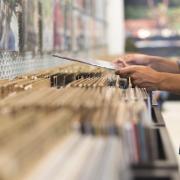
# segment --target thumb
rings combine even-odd
[[[116,67],[116,69],[120,69],[128,66],[128,64],[124,61],[117,61],[114,63]]]

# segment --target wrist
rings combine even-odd
[[[171,73],[175,71],[176,73],[177,71],[177,63],[174,67],[174,63],[170,61],[169,61],[165,58],[160,57],[156,56],[151,56],[150,60],[149,61],[149,66],[155,70],[161,72],[169,72]]]
[[[152,67],[162,63],[164,60],[163,58],[155,56],[150,56],[149,59],[148,63],[150,67],[151,65]]]
[[[159,77],[158,75],[159,81],[157,85],[159,91],[160,90],[164,91],[165,90],[166,91],[167,90],[168,92],[169,88],[168,89],[169,85],[169,84],[171,80],[171,74],[167,73],[165,73],[159,72]]]
[[[177,60],[176,62],[178,69],[179,73],[180,71],[180,60]]]

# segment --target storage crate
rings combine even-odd
[[[160,110],[158,106],[152,106],[152,119],[155,126],[160,127],[165,127],[165,122]]]
[[[145,170],[143,171],[139,170],[141,171],[134,171],[132,174],[133,178],[131,179],[136,180],[179,180],[180,178],[179,173],[177,171],[167,170]]]
[[[175,156],[174,151],[172,147],[171,141],[170,141],[168,133],[166,128],[164,127],[160,127],[162,128],[154,128],[153,130],[155,134],[158,148],[158,156],[157,160],[155,160],[151,162],[146,163],[132,164],[132,168],[135,169],[166,169],[168,170],[173,169],[178,170],[178,165],[177,160]]]

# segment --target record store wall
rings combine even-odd
[[[49,60],[51,59],[49,55],[54,52],[69,53],[74,53],[89,56],[101,54],[107,50],[107,29],[108,25],[107,16],[107,3],[110,3],[114,1],[107,2],[107,0],[32,0],[0,0],[0,54],[1,58],[0,65],[1,69],[0,78],[13,78],[20,74],[26,73],[35,70],[48,67],[55,66],[60,63],[53,60]]]

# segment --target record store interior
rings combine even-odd
[[[180,47],[180,0],[174,0],[0,0],[0,180],[180,180],[179,170],[180,160]]]

